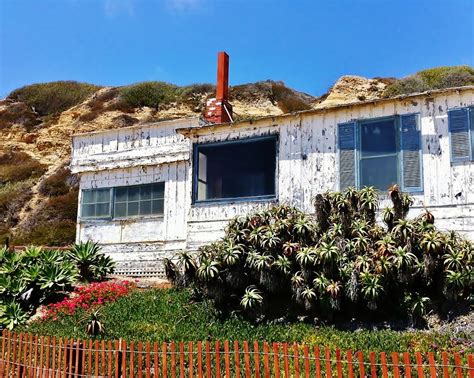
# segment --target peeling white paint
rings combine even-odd
[[[432,211],[440,228],[457,230],[474,239],[474,162],[452,164],[450,160],[447,109],[474,104],[474,88],[468,88],[462,91],[435,94],[414,99],[401,99],[350,106],[325,111],[270,118],[262,120],[209,128],[197,128],[199,120],[184,120],[151,124],[76,136],[73,141],[72,171],[80,174],[80,188],[107,187],[165,181],[165,212],[163,217],[146,218],[123,221],[108,220],[94,221],[78,221],[78,240],[92,239],[102,244],[107,252],[124,266],[155,266],[158,259],[171,256],[178,250],[186,248],[194,249],[223,235],[225,224],[232,217],[271,205],[276,201],[242,202],[192,205],[192,143],[234,140],[255,136],[279,134],[277,174],[277,201],[294,205],[307,212],[313,212],[312,200],[316,194],[329,190],[338,190],[338,160],[336,137],[337,124],[356,119],[365,119],[401,114],[420,113],[422,138],[424,193],[413,193],[415,204],[410,216],[415,216],[426,206]],[[195,132],[187,132],[188,138],[178,133],[176,128],[195,127]]]

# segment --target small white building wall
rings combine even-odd
[[[419,113],[421,123],[423,158],[423,169],[424,191],[420,193],[412,193],[415,200],[413,210],[409,216],[417,216],[425,205],[435,214],[437,226],[443,229],[453,229],[463,233],[474,239],[474,163],[470,162],[451,164],[447,112],[451,108],[474,105],[474,91],[470,89],[461,92],[366,104],[324,111],[320,113],[299,114],[292,117],[278,117],[241,125],[225,127],[217,127],[211,132],[201,129],[193,137],[193,143],[200,143],[241,139],[258,135],[279,134],[279,141],[277,183],[277,200],[281,203],[290,203],[307,212],[314,212],[312,201],[316,194],[329,190],[339,190],[339,167],[336,130],[338,124],[354,120],[375,118],[402,114]],[[225,225],[233,216],[271,205],[273,201],[241,202],[198,205],[191,208],[188,223],[188,246],[193,248],[222,236]]]
[[[198,120],[184,120],[164,122],[77,136],[73,139],[72,171],[80,174],[80,188],[108,187],[165,181],[165,212],[163,217],[138,218],[126,220],[78,221],[77,240],[96,240],[118,261],[120,267],[141,267],[160,266],[162,257],[171,257],[180,249],[195,249],[222,236],[226,224],[232,217],[270,206],[276,202],[292,204],[307,212],[314,212],[312,201],[315,195],[324,191],[339,189],[337,138],[337,124],[354,120],[414,113],[420,113],[422,139],[424,192],[413,194],[415,201],[414,209],[408,216],[415,216],[426,206],[434,213],[437,225],[443,229],[452,229],[465,233],[474,240],[474,162],[452,164],[450,158],[447,110],[458,107],[474,105],[474,88],[457,92],[441,93],[398,100],[377,102],[239,123],[233,125],[198,128]],[[277,197],[274,201],[262,201],[192,204],[192,143],[200,143],[240,139],[271,134],[278,134]],[[187,137],[175,131],[180,128],[191,128],[192,132],[182,131]]]

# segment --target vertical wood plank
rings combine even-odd
[[[115,378],[119,378],[120,363],[120,359],[121,355],[120,354],[121,348],[121,344],[119,340],[116,340],[115,343]]]
[[[239,347],[239,343],[238,341],[234,341],[234,353],[235,371],[235,376],[236,378],[240,378],[240,366]]]
[[[450,377],[448,363],[449,365],[449,357],[447,352],[443,350],[442,355],[443,374],[443,376],[444,378],[448,378]]]
[[[435,357],[433,352],[429,352],[428,355],[429,368],[430,372],[430,376],[431,378],[435,378],[437,377],[436,366]]]
[[[198,353],[197,358],[197,368],[198,378],[202,378],[203,377],[202,368],[202,342],[200,341],[198,341],[197,349]]]
[[[51,341],[51,336],[47,336],[45,340],[45,370],[47,378],[49,376],[50,362]]]
[[[86,340],[83,340],[82,343],[81,360],[81,369],[80,373],[83,374],[86,370],[86,351],[87,345]]]
[[[184,378],[185,374],[184,367],[184,344],[185,343],[181,342],[179,344],[179,356],[180,362],[179,360],[180,366],[180,378]]]
[[[279,356],[279,344],[275,342],[273,344],[273,351],[274,359],[273,357],[274,374],[275,378],[280,378]]]
[[[231,377],[230,368],[230,355],[229,342],[230,341],[226,340],[224,342],[224,352],[225,370],[226,378],[230,378]]]
[[[220,342],[217,340],[215,343],[215,373],[216,371],[215,376],[217,378],[221,378],[221,374],[220,357]]]
[[[58,343],[58,351],[57,366],[57,370],[60,374],[61,370],[61,363],[62,355],[63,341],[61,337],[60,336]],[[32,366],[31,361],[32,357],[32,353],[30,356],[30,366]],[[31,377],[31,373],[27,376]],[[56,373],[55,376],[56,378]]]
[[[61,370],[61,375],[62,377],[66,377],[68,366],[68,361],[69,355],[68,357],[69,345],[69,339],[67,338],[65,338],[63,344],[63,351],[62,355],[63,355]],[[36,350],[35,352],[35,362],[36,360]]]
[[[331,358],[330,351],[329,347],[326,347],[325,350],[325,360],[326,374],[327,378],[332,378],[332,373]]]
[[[396,378],[400,378],[399,361],[399,356],[397,352],[393,352],[392,355],[393,373],[393,377]]]
[[[87,355],[88,354],[87,358],[88,362],[87,373],[89,376],[92,374],[92,364],[93,346],[93,341],[89,339]],[[123,370],[123,371],[125,375],[125,370]]]
[[[123,378],[125,378],[127,374],[126,375],[127,368],[126,370],[127,364],[127,344],[126,340],[122,340],[122,348],[121,346],[122,358],[121,373]]]
[[[2,338],[1,355],[0,355],[3,360],[1,364],[0,365],[0,376],[3,377],[6,363],[9,357],[8,355],[9,354],[5,355],[6,345],[6,336],[7,334],[5,329],[4,329],[1,336]]]
[[[387,361],[386,354],[385,352],[381,352],[380,355],[381,364],[382,372],[382,377],[384,378],[388,378],[388,374]]]
[[[30,377],[32,373],[32,363],[33,345],[34,340],[32,334],[29,335],[28,356],[28,377]],[[53,340],[55,341],[55,337]],[[54,372],[54,367],[53,370]]]
[[[188,342],[188,347],[189,373],[189,377],[192,378],[193,378],[194,370],[193,353],[194,353],[193,346],[193,342]]]
[[[456,376],[458,378],[462,378],[462,365],[460,355],[459,353],[455,352],[454,355],[454,360]]]
[[[469,354],[468,357],[468,364],[469,374],[469,378],[474,378],[474,354]]]
[[[304,345],[303,356],[304,354],[304,362],[305,378],[309,378],[310,376],[310,368],[309,353],[309,349],[308,345]]]
[[[24,346],[23,351],[24,349],[23,358],[23,372],[21,376],[21,378],[25,377],[27,372],[28,366],[28,360],[29,340],[29,336],[30,335],[26,334],[24,336]],[[52,347],[52,351],[54,354],[54,347]],[[3,352],[3,348],[1,356],[4,357]],[[1,377],[1,373],[0,375]]]
[[[81,344],[80,340],[77,340],[76,342],[75,361],[74,373],[76,374],[81,373],[81,374],[83,373],[79,371],[79,365],[80,357],[82,353],[81,348]]]
[[[255,376],[255,378],[260,378],[260,358],[259,345],[258,341],[254,341],[253,347],[254,357]]]
[[[247,341],[244,341],[243,343],[244,355],[245,378],[251,378],[250,365],[249,346]]]
[[[405,378],[410,378],[412,377],[411,372],[411,366],[410,357],[408,352],[404,352],[403,355],[405,370]]]
[[[106,347],[105,342],[103,339],[101,342],[101,372],[102,376],[105,376],[106,374],[106,360],[107,362],[106,353]]]
[[[12,358],[11,365],[12,363],[11,370],[12,374],[15,375],[16,366],[15,366],[17,351],[17,337],[18,337],[16,333],[13,334],[12,351]],[[42,348],[42,345],[41,346]]]
[[[138,366],[137,378],[142,378],[143,376],[142,366],[143,362],[143,344],[144,343],[140,342],[138,344],[138,362],[137,360]]]
[[[423,365],[422,356],[420,352],[416,352],[415,355],[415,357],[417,365],[417,371],[418,377],[416,378],[424,378],[424,372]]]
[[[346,352],[347,363],[348,373],[348,377],[350,378],[354,378],[353,363],[353,357],[351,349]]]
[[[107,373],[108,377],[112,377],[113,365],[113,353],[112,349],[113,349],[112,345],[112,341],[109,340],[107,346],[108,353],[107,362]],[[118,351],[118,348],[117,349]]]
[[[9,375],[10,362],[11,350],[11,333],[9,330],[7,334],[7,338],[6,342],[7,344],[7,348],[6,361],[4,371],[5,375],[3,376],[8,377]]]
[[[163,342],[162,345],[162,369],[163,377],[166,378],[168,377],[167,362],[167,346],[166,342]]]
[[[360,378],[365,378],[365,371],[364,358],[362,350],[361,352],[360,350],[357,354],[358,357],[359,367]]]
[[[375,352],[370,352],[369,355],[370,366],[371,372],[371,377],[373,378],[377,378],[376,360]]]
[[[16,360],[13,361],[17,363],[16,370],[17,371],[16,376],[19,377],[20,375],[21,367],[21,363],[20,363],[22,355],[23,336],[23,332],[19,334],[18,343],[18,351],[17,355]]]
[[[151,366],[150,353],[150,343],[151,342],[147,341],[145,347],[145,376],[146,378],[150,378],[151,374],[150,370]]]
[[[265,378],[269,378],[270,377],[270,373],[269,354],[269,344],[266,342],[264,342],[263,345],[263,349],[264,367],[264,374]]]
[[[294,369],[294,374],[295,378],[299,378],[300,376],[299,356],[299,354],[298,346],[295,342],[293,345],[293,351]]]
[[[98,377],[99,375],[99,348],[100,348],[98,339],[97,341],[96,339],[94,347],[95,349],[95,362],[94,360],[95,366],[95,370],[94,368],[95,376]],[[134,353],[131,353],[131,357],[133,354]]]
[[[171,363],[171,376],[172,378],[176,378],[176,346],[174,341],[171,341],[170,345]]]
[[[320,351],[319,347],[315,346],[314,349],[315,368],[316,378],[321,378],[321,366],[320,355]]]
[[[153,345],[153,352],[154,370],[154,377],[158,377],[159,375],[159,358],[158,353],[159,355],[159,349],[158,342],[154,342]]]
[[[208,339],[205,344],[205,350],[206,370],[206,374],[207,378],[211,378],[211,358],[210,343]]]
[[[287,343],[283,343],[283,352],[284,364],[285,378],[289,378],[290,377],[289,366],[289,360],[288,349],[288,345]]]
[[[130,371],[129,376],[130,378],[134,378],[135,362],[135,346],[134,341],[130,341],[129,346],[130,355],[129,359]]]
[[[336,364],[337,376],[338,378],[342,378],[342,366],[341,357],[341,353],[340,349],[336,349]]]

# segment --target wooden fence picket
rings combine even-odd
[[[299,377],[334,378],[351,378],[368,376],[386,378],[406,378],[465,377],[474,378],[474,354],[450,353],[443,351],[438,355],[432,351],[425,353],[369,352],[367,366],[362,351],[321,349],[316,345],[312,350],[308,344],[291,343],[290,349],[288,343],[264,342],[233,341],[232,348],[229,340],[209,342],[198,341],[196,351],[193,342],[171,342],[156,343],[127,341],[83,340],[18,333],[3,330],[1,334],[0,351],[0,377],[11,378],[76,378],[88,376],[92,377],[139,378],[166,378],[207,377],[212,378],[231,377],[241,378]],[[196,352],[197,366],[194,358]]]

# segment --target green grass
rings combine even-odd
[[[433,350],[434,346],[441,349],[457,350],[466,349],[467,340],[454,339],[446,335],[422,331],[405,331],[401,332],[389,330],[360,330],[356,332],[346,331],[324,326],[318,328],[313,325],[303,323],[254,325],[235,316],[219,320],[210,304],[206,302],[193,303],[188,290],[176,290],[150,289],[145,291],[137,290],[113,303],[103,306],[100,311],[100,318],[105,328],[104,339],[114,339],[123,338],[127,340],[154,341],[186,341],[212,339],[249,340],[290,342],[294,341],[336,348],[369,351],[398,351],[417,350],[422,351]],[[85,331],[85,313],[81,311],[72,316],[67,316],[54,321],[35,321],[22,330],[44,335],[53,335],[71,338],[87,338]]]

